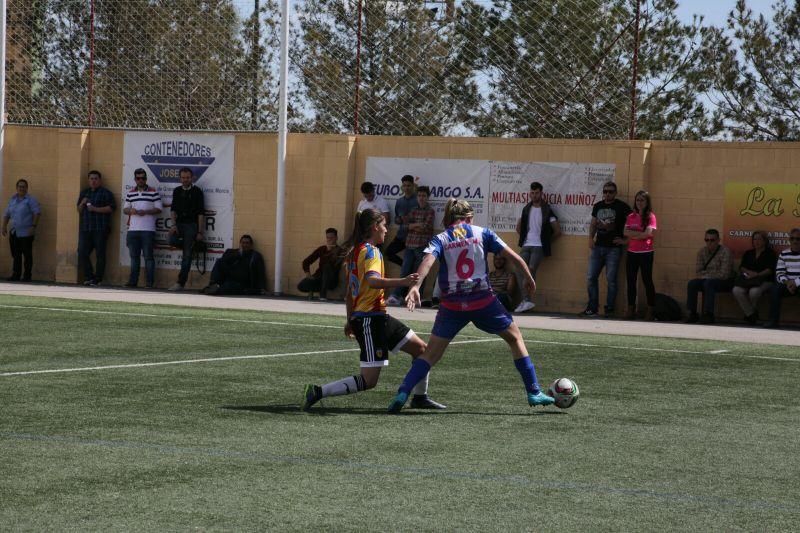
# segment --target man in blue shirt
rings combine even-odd
[[[2,230],[3,237],[8,235],[13,262],[12,276],[6,279],[10,281],[30,281],[32,269],[32,246],[41,211],[38,201],[32,196],[28,194],[28,182],[24,179],[19,179],[16,184],[17,193],[11,197],[3,217]],[[9,221],[11,225],[10,235],[8,229]],[[24,274],[22,268],[23,258],[24,256]]]
[[[410,221],[410,216],[413,211],[419,207],[416,195],[416,188],[413,175],[404,175],[401,179],[401,187],[403,192],[403,196],[396,200],[394,211],[395,216],[394,222],[398,227],[396,235],[386,248],[385,259],[398,265],[401,266],[401,278],[411,273],[413,269],[413,259],[408,261],[398,255],[399,252],[403,251],[406,247],[405,241],[408,234],[408,225]],[[387,301],[387,305],[402,305],[402,300],[394,294]]]
[[[97,286],[103,279],[106,261],[106,243],[111,230],[111,215],[116,207],[112,192],[102,186],[102,174],[96,170],[92,170],[88,174],[89,187],[81,191],[77,203],[77,210],[80,216],[78,251],[79,268],[83,267],[84,275],[84,285]],[[95,252],[96,263],[94,271],[90,259],[91,251]]]

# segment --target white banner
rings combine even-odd
[[[435,227],[440,230],[445,204],[450,197],[467,200],[475,211],[474,222],[481,227],[487,224],[487,203],[489,183],[489,162],[472,160],[384,158],[368,157],[366,167],[366,180],[376,184],[376,194],[388,201],[393,218],[395,201],[402,196],[401,183],[402,176],[409,174],[414,176],[416,185],[427,185],[431,190],[429,203],[436,210]]]
[[[615,164],[514,162],[491,162],[491,176],[489,213],[490,227],[498,232],[515,231],[522,209],[529,201],[530,186],[532,182],[542,183],[544,196],[555,212],[563,233],[569,235],[587,235],[591,217],[592,205],[602,199],[602,185],[608,181],[615,181]]]
[[[513,232],[525,204],[529,202],[530,184],[535,181],[542,183],[545,196],[557,215],[563,232],[570,235],[587,235],[593,204],[602,200],[602,184],[615,179],[615,164],[515,162],[477,160],[381,158],[368,157],[366,169],[366,180],[376,184],[376,193],[387,200],[393,213],[394,203],[402,194],[400,178],[407,173],[413,175],[417,184],[431,186],[431,204],[437,210],[436,225],[440,227],[444,205],[449,197],[467,199],[475,210],[475,224],[487,226],[498,232]]]
[[[230,135],[152,132],[126,132],[124,141],[123,176],[120,202],[120,265],[130,266],[129,253],[125,245],[128,216],[122,213],[122,206],[127,191],[134,186],[133,175],[135,169],[142,168],[148,172],[148,186],[155,188],[161,195],[164,209],[157,219],[156,232],[155,259],[157,268],[179,269],[182,252],[168,247],[168,232],[172,224],[170,208],[174,189],[180,185],[179,169],[185,167],[192,169],[196,185],[203,190],[206,211],[204,235],[208,248],[206,268],[209,272],[217,258],[221,256],[225,249],[233,247],[233,224],[234,220],[233,179],[235,136]]]

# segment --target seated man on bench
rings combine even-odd
[[[240,239],[238,249],[228,249],[215,263],[211,273],[210,285],[203,289],[204,294],[217,295],[240,295],[244,294],[253,295],[264,294],[266,285],[266,274],[265,263],[262,255],[253,249],[253,238],[245,233]]]

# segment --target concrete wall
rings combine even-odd
[[[362,137],[296,134],[289,136],[282,291],[292,294],[302,275],[300,261],[324,240],[325,227],[338,227],[342,241],[352,229],[352,213],[360,197],[358,186],[364,179],[367,157],[446,158],[521,161],[615,163],[620,198],[630,203],[637,189],[649,189],[660,225],[656,240],[655,281],[657,290],[684,302],[686,281],[693,275],[695,253],[703,244],[704,229],[723,226],[724,183],[731,181],[779,183],[800,183],[800,143],[721,143],[635,142],[403,137]],[[44,210],[34,249],[34,280],[77,282],[76,256],[78,215],[74,205],[89,169],[98,169],[104,174],[104,185],[117,194],[121,187],[123,132],[110,130],[77,130],[10,126],[7,130],[4,160],[3,203],[14,193],[14,182],[21,177],[29,178],[31,193],[39,199]],[[267,261],[270,289],[273,285],[275,244],[276,135],[244,133],[236,135],[234,180],[235,202],[234,237],[250,232]],[[540,287],[537,308],[555,312],[579,312],[586,304],[585,276],[588,253],[587,236],[565,236],[555,242],[553,256],[544,262],[537,277]],[[112,232],[108,255],[108,283],[121,285],[127,278],[127,268],[118,265],[119,233]],[[738,317],[740,313],[730,297],[722,297],[718,308],[721,316]],[[164,288],[173,282],[178,272],[165,270],[157,272],[157,285]],[[0,251],[0,275],[11,271],[7,242]],[[192,273],[190,287],[203,287],[209,279]],[[620,274],[620,292],[617,309],[624,308],[624,269]],[[516,243],[516,234],[500,234],[509,242]],[[796,320],[800,313],[790,312],[786,318]],[[601,299],[606,291],[601,277]]]

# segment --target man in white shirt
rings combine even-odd
[[[387,201],[383,198],[375,194],[375,185],[371,182],[367,181],[361,184],[360,190],[364,198],[358,203],[357,211],[362,211],[366,209],[375,209],[382,213],[384,216],[387,228],[390,226],[390,209]]]
[[[557,217],[550,206],[543,198],[543,185],[538,182],[532,182],[530,188],[530,201],[523,209],[521,217],[518,222],[516,230],[519,235],[520,256],[524,259],[534,280],[539,266],[543,258],[551,255],[551,242],[561,234],[561,232]],[[522,301],[514,311],[518,313],[530,311],[535,305],[526,293]],[[518,286],[522,286],[524,279],[521,274],[517,272]]]
[[[143,253],[145,260],[146,282],[147,288],[152,288],[154,284],[155,267],[154,252],[156,221],[157,215],[163,211],[162,201],[159,193],[154,189],[147,186],[147,174],[144,169],[139,168],[134,171],[135,186],[127,191],[124,202],[123,213],[128,215],[126,243],[130,253],[131,265],[129,280],[124,287],[137,287],[140,265],[140,257]]]

